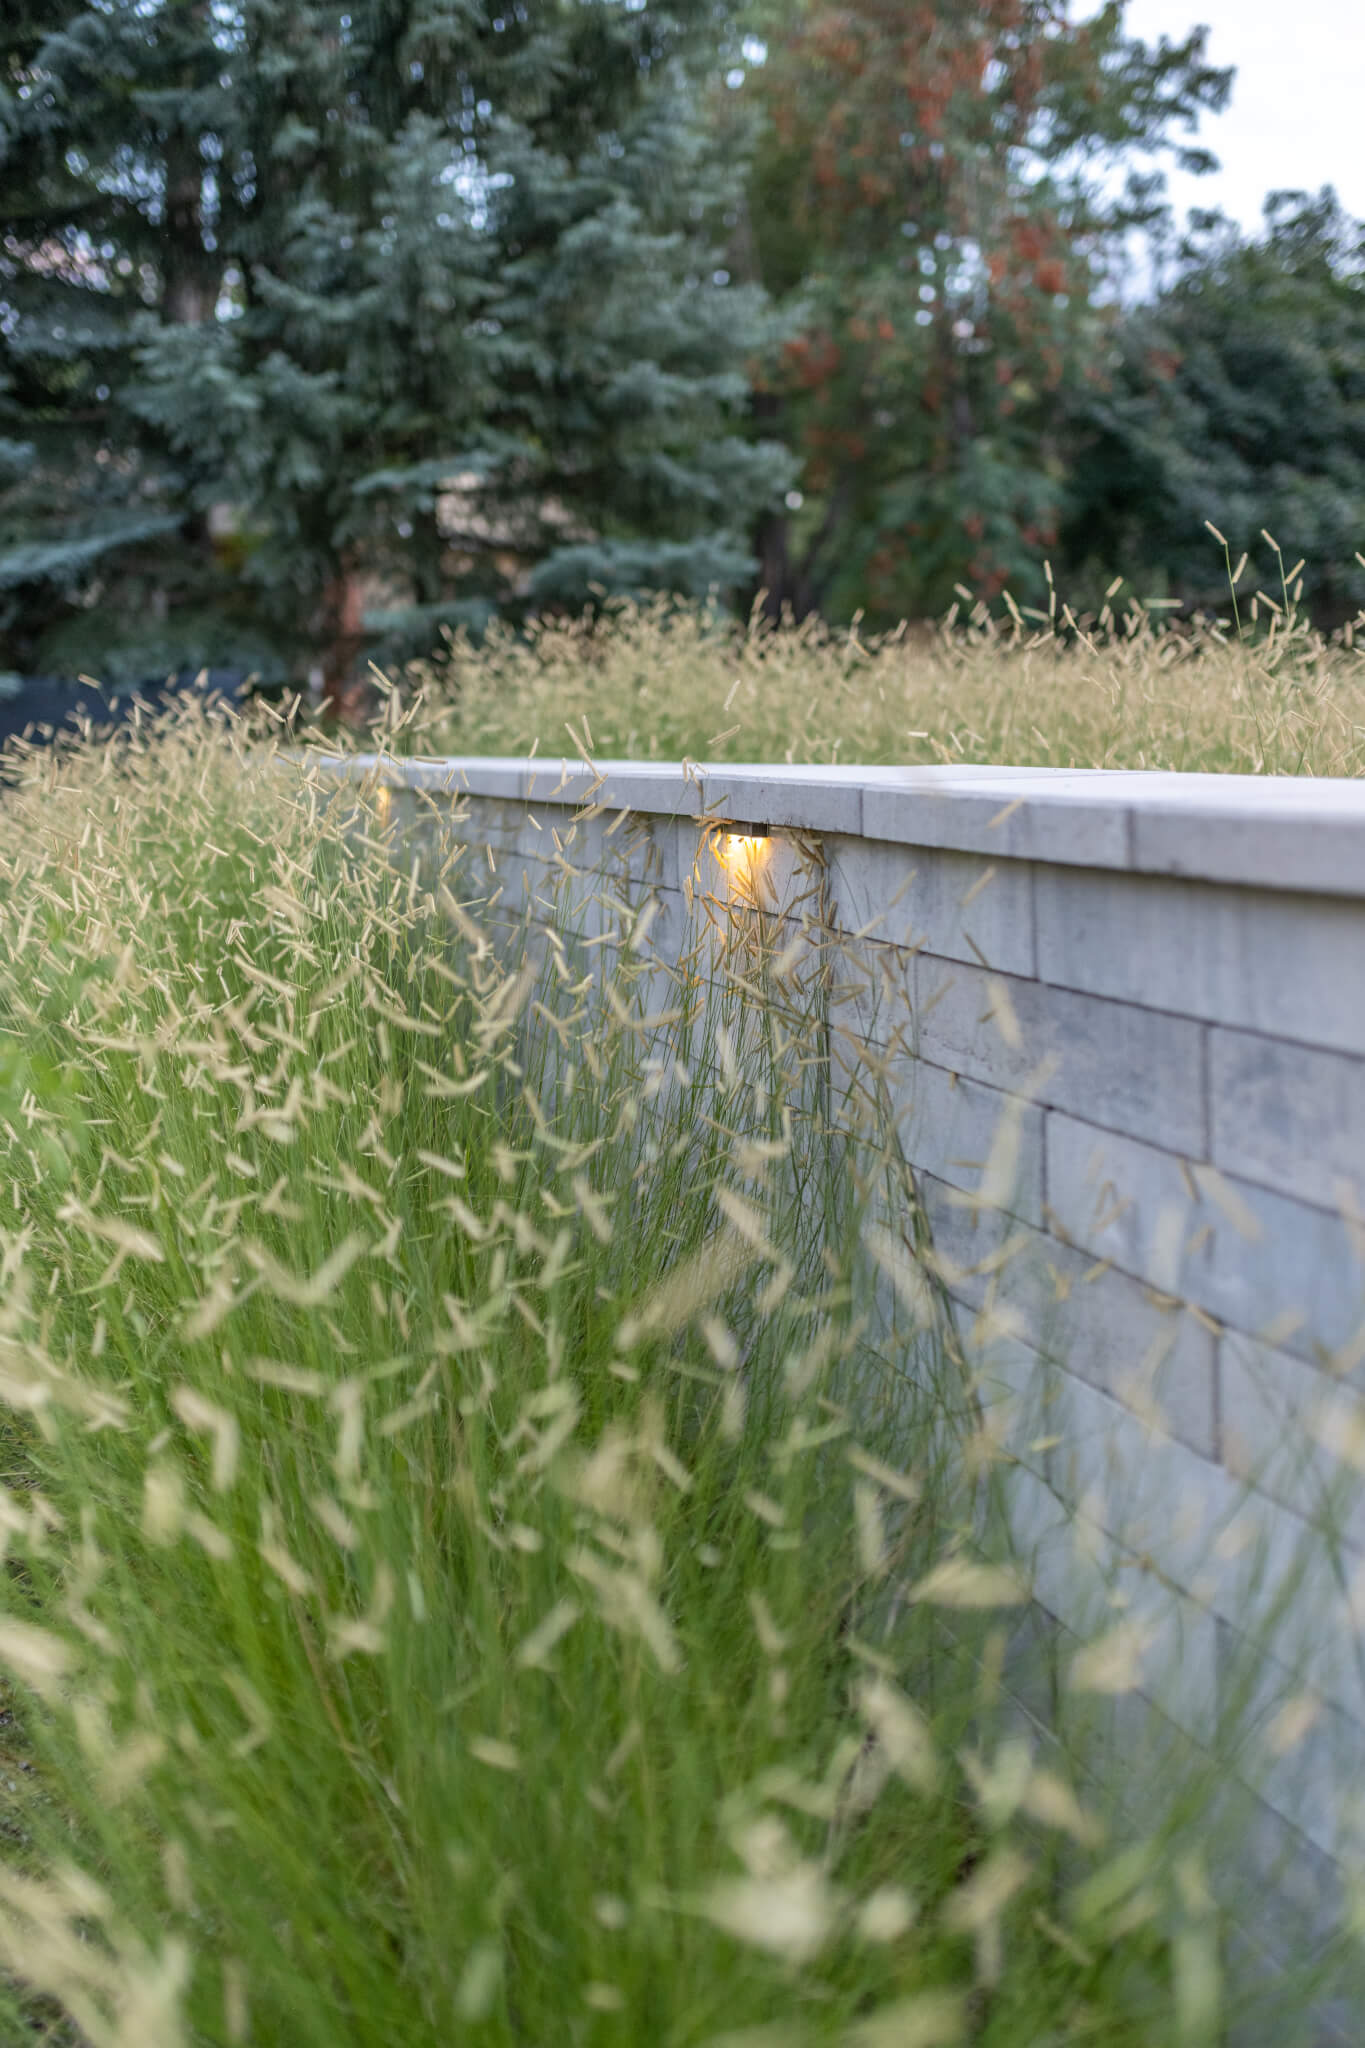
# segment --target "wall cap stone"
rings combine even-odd
[[[983,765],[884,767],[624,761],[605,760],[593,766],[551,758],[467,757],[412,759],[370,755],[307,757],[318,772],[353,782],[375,776],[387,785],[553,806],[624,808],[658,816],[724,817],[988,856],[1318,894],[1365,896],[1365,780],[1089,769],[1044,769]]]

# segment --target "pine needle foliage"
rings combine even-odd
[[[712,244],[737,172],[707,136],[691,73],[713,27],[709,0],[660,7],[418,4],[418,0],[193,0],[188,6],[41,0],[0,24],[0,603],[15,666],[108,673],[111,662],[245,664],[347,677],[366,651],[426,652],[444,625],[534,601],[583,605],[591,590],[729,590],[751,573],[747,529],[790,477],[787,456],[743,432],[746,357],[767,334],[761,293],[725,287]],[[457,489],[459,509],[438,523],[437,500]]]

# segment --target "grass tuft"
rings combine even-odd
[[[773,627],[757,615],[739,626],[664,601],[612,603],[598,621],[538,621],[522,636],[495,628],[478,649],[464,635],[452,636],[444,658],[413,666],[387,705],[394,747],[429,754],[591,753],[594,758],[866,764],[1001,763],[1024,766],[1355,776],[1365,767],[1365,641],[1358,622],[1328,640],[1297,613],[1287,584],[1276,594],[1232,590],[1240,609],[1233,629],[1216,619],[1174,620],[1166,609],[1114,591],[1099,615],[990,613],[983,604],[958,606],[938,628],[906,627],[876,638],[810,621]]]

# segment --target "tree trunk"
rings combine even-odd
[[[790,549],[790,521],[784,509],[775,508],[761,515],[754,533],[753,546],[759,565],[758,596],[761,592],[763,617],[777,623],[788,606],[796,619],[803,619],[812,608],[805,565],[793,562]],[[781,398],[771,391],[752,391],[750,402],[751,416],[772,431],[777,429],[784,408]]]
[[[171,325],[196,326],[205,323],[215,308],[220,263],[206,246],[203,207],[204,166],[198,133],[184,128],[173,133],[165,149],[165,212],[160,263],[163,281],[162,316]],[[193,19],[207,31],[207,8],[201,0],[190,9]]]
[[[417,604],[425,606],[438,603],[445,594],[446,581],[442,565],[443,543],[435,513],[425,514],[414,511],[414,532],[410,546],[410,569]]]
[[[819,610],[837,568],[837,558],[821,562],[832,542],[838,542],[841,522],[848,511],[853,492],[851,477],[846,473],[837,479],[829,492],[822,520],[800,559],[793,560],[790,548],[790,521],[783,510],[766,513],[757,526],[754,544],[759,560],[760,590],[764,593],[763,616],[778,623],[787,611],[797,623]]]
[[[759,562],[759,589],[763,595],[763,616],[777,623],[787,609],[799,623],[814,607],[805,563],[792,562],[789,542],[790,522],[785,512],[776,511],[764,515],[758,525],[754,543]]]
[[[322,698],[324,707],[345,725],[358,726],[362,723],[369,693],[359,670],[364,641],[362,585],[352,563],[344,561],[324,594],[322,606]]]
[[[214,314],[218,284],[204,245],[202,213],[202,169],[196,137],[182,133],[172,138],[166,153],[166,213],[161,259],[163,282],[161,316],[169,326],[201,326]],[[212,557],[213,545],[206,516],[186,507],[182,527],[184,537],[207,566]],[[162,592],[162,610],[156,615],[165,618],[165,600]],[[204,14],[201,6],[194,11],[199,19]]]

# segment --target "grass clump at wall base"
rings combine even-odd
[[[952,615],[939,630],[911,628],[867,639],[811,621],[774,627],[756,616],[740,626],[668,602],[607,604],[597,622],[541,621],[519,636],[495,628],[477,649],[465,636],[452,637],[445,657],[408,670],[401,695],[425,700],[399,745],[421,754],[590,754],[592,758],[862,764],[998,763],[1011,765],[1352,776],[1365,766],[1365,645],[1350,631],[1329,642],[1289,611],[1243,610],[1244,637],[1216,621],[1186,624],[1115,594],[1115,608],[1077,623],[1063,605],[1048,617],[993,617],[981,606]]]
[[[458,855],[438,877],[394,866],[375,818],[323,806],[258,736],[194,714],[29,767],[0,807],[0,1518],[6,1553],[0,1647],[13,1783],[0,1871],[0,2037],[127,2048],[429,2044],[874,2044],[1213,2043],[1236,2006],[1195,1844],[1120,1845],[1086,1805],[1066,1762],[999,1713],[1005,1636],[1021,1611],[1018,1577],[966,1540],[981,1520],[961,1465],[940,1455],[963,1405],[929,1317],[914,1399],[860,1334],[853,1266],[858,1216],[822,1155],[792,1020],[683,1006],[668,1065],[644,1054],[631,966],[593,972],[567,943],[494,958],[459,901]]]

